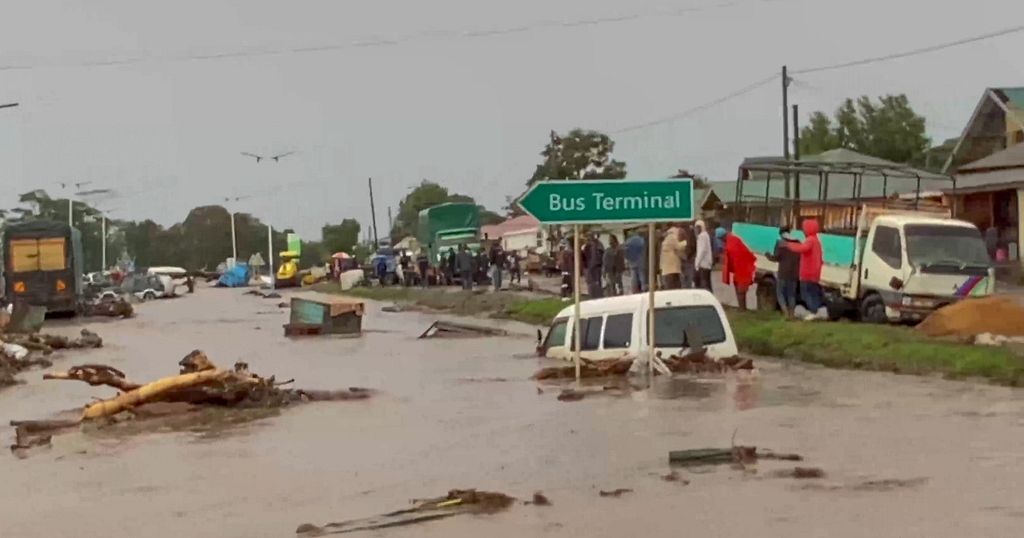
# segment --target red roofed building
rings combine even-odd
[[[543,248],[545,244],[545,237],[539,221],[530,215],[524,215],[508,219],[498,224],[483,226],[480,231],[485,240],[500,240],[503,248],[508,251],[518,251],[522,252],[532,249]]]

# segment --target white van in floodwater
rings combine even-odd
[[[718,359],[732,357],[739,354],[729,322],[719,301],[707,290],[666,290],[655,292],[655,329],[656,351],[667,357],[689,347],[686,337],[686,330],[699,333],[710,357]],[[581,357],[590,360],[601,360],[637,357],[648,349],[649,294],[644,293],[585,301],[581,303]],[[572,329],[573,321],[573,305],[560,312],[553,321],[541,348],[546,357],[572,361],[574,336]]]

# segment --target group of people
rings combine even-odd
[[[808,311],[807,319],[815,319],[826,315],[823,309],[825,305],[820,281],[823,262],[823,250],[818,236],[819,225],[816,219],[805,219],[801,226],[804,236],[803,242],[793,237],[789,226],[780,226],[780,235],[772,253],[766,253],[768,258],[778,264],[775,283],[776,299],[785,316],[791,319],[795,317],[798,293]],[[756,257],[740,237],[723,230],[725,241],[722,268],[723,282],[734,285],[739,309],[747,309],[747,293],[754,280]]]
[[[617,236],[610,234],[606,248],[597,234],[591,234],[580,249],[581,276],[587,287],[587,293],[592,298],[618,295],[643,292],[649,289],[648,259],[649,254],[645,230],[641,229],[632,233],[621,244]],[[698,221],[693,224],[672,224],[659,235],[655,251],[660,289],[698,288],[712,290],[711,272],[720,249],[716,249],[704,221]],[[575,250],[572,240],[562,242],[558,256],[558,268],[562,275],[561,289],[563,298],[569,298],[573,293],[575,258]],[[624,283],[627,270],[630,275],[629,287]]]
[[[712,269],[720,263],[723,284],[734,288],[739,309],[747,310],[747,294],[755,279],[756,256],[741,238],[722,227],[715,228],[713,237],[705,221],[698,220],[691,225],[687,223],[672,224],[658,235],[655,251],[660,290],[694,288],[712,291]],[[789,226],[783,226],[773,253],[767,253],[769,258],[778,263],[776,290],[778,303],[787,317],[794,317],[798,293],[812,316],[819,317],[824,304],[820,280],[823,261],[821,244],[818,238],[819,225],[815,219],[805,219],[802,224],[803,242],[793,237]],[[606,248],[597,234],[591,234],[580,248],[581,279],[586,283],[588,296],[595,298],[626,293],[624,278],[626,270],[631,274],[630,291],[637,294],[648,290],[648,256],[646,231],[642,229],[634,232],[621,244],[616,236],[610,235]],[[575,257],[574,246],[572,240],[563,242],[558,255],[558,268],[562,276],[561,290],[563,299],[573,296]]]
[[[522,283],[522,258],[517,251],[505,252],[500,243],[495,242],[488,248],[475,253],[465,244],[459,245],[458,250],[452,247],[442,254],[438,267],[432,267],[425,248],[415,257],[415,265],[412,257],[408,251],[403,252],[399,258],[396,270],[398,281],[407,286],[419,285],[423,287],[461,284],[464,289],[472,289],[474,285],[480,285],[490,280],[496,291],[501,289],[505,274],[509,275],[509,282]]]

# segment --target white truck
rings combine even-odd
[[[830,319],[847,316],[873,323],[919,321],[938,308],[964,298],[991,295],[995,287],[994,269],[980,232],[973,224],[952,217],[948,208],[935,204],[920,204],[916,193],[913,202],[884,199],[869,204],[848,199],[840,211],[829,212],[828,204],[813,210],[818,211],[819,225],[842,220],[841,232],[825,230],[818,235],[823,251],[821,282]],[[778,307],[775,292],[777,264],[769,258],[780,236],[778,226],[741,221],[733,223],[733,232],[745,241],[757,257],[757,304],[759,309],[774,309]],[[792,235],[802,240],[803,234],[795,231]]]

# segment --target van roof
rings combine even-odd
[[[649,293],[643,293],[588,300],[580,302],[581,317],[590,317],[596,314],[633,312],[646,308],[648,304]],[[655,292],[655,303],[657,307],[676,306],[697,306],[701,305],[720,306],[719,302],[710,292],[700,289],[687,289],[683,290],[664,290]],[[573,305],[569,305],[557,314],[556,318],[572,318],[574,309]]]
[[[946,226],[952,226],[976,228],[972,223],[957,219],[930,217],[911,215],[879,215],[875,220],[880,223],[884,223],[901,227],[910,224],[922,224]]]

